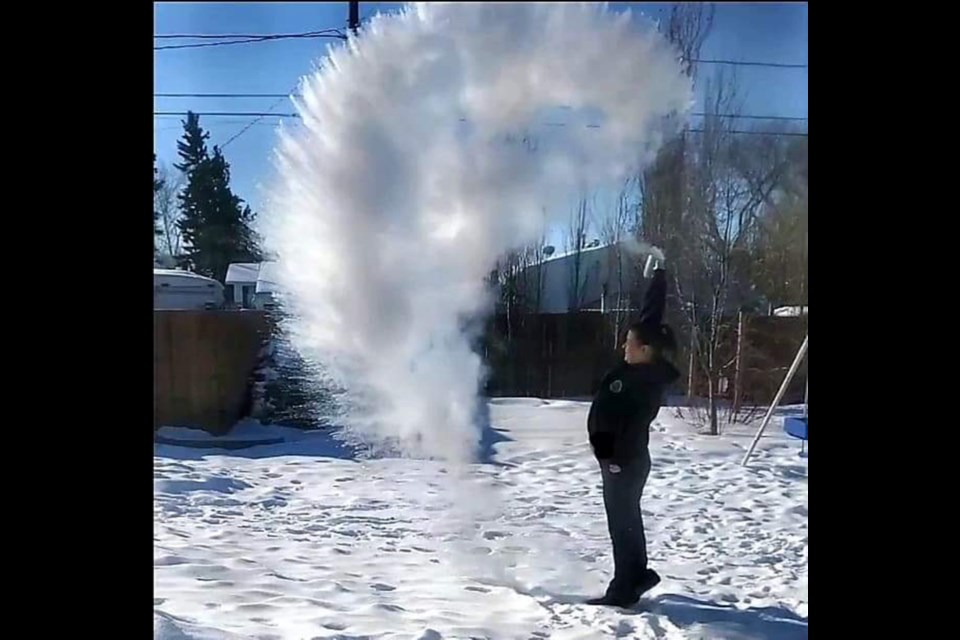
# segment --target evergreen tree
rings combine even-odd
[[[198,115],[190,112],[184,124],[184,134],[177,147],[181,162],[175,166],[186,175],[186,185],[179,196],[182,216],[178,223],[182,234],[184,249],[184,266],[198,273],[223,281],[230,262],[254,261],[259,259],[255,235],[251,226],[255,215],[229,187],[230,174],[229,165],[219,148],[214,146],[212,155],[205,144],[210,135],[201,129]]]

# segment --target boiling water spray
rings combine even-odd
[[[296,105],[304,126],[281,134],[276,155],[278,173],[262,223],[267,248],[277,256],[279,281],[294,343],[306,358],[323,366],[332,385],[343,391],[343,424],[351,434],[371,444],[392,443],[407,454],[467,463],[475,456],[481,435],[477,407],[484,366],[474,348],[477,322],[493,305],[488,276],[502,254],[539,238],[545,224],[565,220],[573,197],[617,184],[650,161],[666,136],[677,128],[692,99],[691,83],[682,73],[677,53],[651,25],[627,14],[615,14],[601,4],[430,4],[407,5],[399,14],[376,16],[358,37],[334,49],[302,83]]]

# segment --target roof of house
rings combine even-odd
[[[217,290],[222,294],[224,285],[214,279],[195,273],[183,270],[154,268],[154,287],[155,293],[161,290],[172,287],[181,291],[194,290],[198,291]]]
[[[229,285],[255,285],[255,293],[274,293],[277,289],[277,275],[278,266],[276,262],[270,261],[258,263],[234,263],[229,265],[225,281]]]
[[[278,289],[277,280],[278,264],[275,262],[265,262],[261,264],[256,285],[255,293],[275,293]]]
[[[567,250],[561,253],[555,253],[545,257],[540,264],[545,264],[574,257],[579,253],[581,255],[604,250],[613,250],[618,244],[624,247],[620,250],[628,254],[633,253],[639,256],[645,257],[650,251],[647,247],[632,238],[628,237],[616,242],[606,242],[599,240],[594,240],[595,244],[591,243],[592,246],[585,246],[578,250],[574,249]]]
[[[257,282],[259,272],[261,263],[231,263],[228,268],[225,280],[226,284],[252,284]]]
[[[180,278],[209,282],[217,282],[214,280],[202,275],[187,271],[175,269],[154,268],[153,273],[154,277],[161,276],[174,276]]]

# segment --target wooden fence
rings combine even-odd
[[[245,413],[249,399],[250,381],[268,325],[264,313],[249,311],[154,311],[154,429],[164,426],[186,426],[204,429],[215,434],[225,433]]]
[[[227,432],[249,409],[252,376],[261,346],[269,334],[271,322],[264,313],[253,311],[154,311],[154,426],[197,426],[217,435]],[[592,395],[603,373],[623,357],[609,317],[597,312],[559,315],[527,315],[508,328],[505,316],[492,318],[481,345],[489,371],[486,392],[492,396],[581,397]],[[806,318],[746,317],[740,353],[740,400],[745,404],[766,404],[772,399],[794,357],[806,331]],[[732,329],[724,334],[717,356],[730,365],[724,369],[719,395],[733,401],[735,391],[738,333]],[[806,367],[805,363],[788,392],[785,402],[802,401]],[[674,392],[686,391],[690,352],[680,354],[676,362],[684,373]],[[694,369],[693,394],[699,396],[706,395],[705,379]]]
[[[605,370],[621,359],[620,338],[616,336],[609,316],[592,311],[573,314],[543,315],[530,314],[513,320],[508,332],[507,317],[499,316],[489,325],[483,348],[490,371],[487,393],[494,396],[579,397],[592,395]],[[732,401],[735,395],[736,367],[740,367],[740,400],[745,404],[761,405],[771,402],[806,333],[806,318],[751,316],[745,318],[742,346],[738,364],[736,321],[729,323],[732,328],[722,333],[717,358],[725,365],[721,373],[719,396]],[[689,340],[678,334],[681,350],[676,362],[683,374],[674,392],[686,392],[689,380]],[[802,400],[806,369],[805,362],[785,396],[784,403]],[[693,396],[707,396],[706,378],[694,362]]]
[[[618,360],[612,330],[602,314],[585,312],[573,314],[531,314],[514,319],[510,328],[505,316],[497,316],[488,327],[484,343],[484,356],[490,371],[487,393],[494,396],[576,397],[590,395],[607,369]]]

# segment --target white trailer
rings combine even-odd
[[[218,309],[222,307],[224,302],[224,288],[222,284],[213,279],[190,272],[177,270],[154,268],[154,310],[191,310]]]

